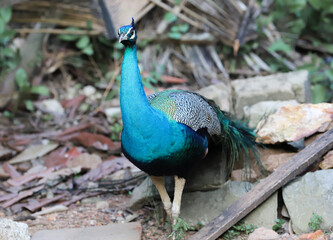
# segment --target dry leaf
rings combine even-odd
[[[37,158],[38,157],[44,156],[44,155],[58,147],[58,144],[56,143],[50,143],[50,144],[43,145],[45,144],[34,145],[30,146],[27,148],[22,152],[15,157],[10,160],[9,159],[9,163],[14,164],[19,163]]]

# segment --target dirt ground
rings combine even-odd
[[[128,204],[130,197],[129,195],[119,195],[105,194],[97,197],[94,197],[79,201],[69,206],[67,211],[52,213],[40,216],[37,216],[35,220],[28,219],[22,222],[28,224],[30,233],[31,235],[40,230],[48,230],[66,228],[80,228],[106,225],[110,223],[122,223],[131,218],[135,218],[131,221],[139,221],[142,226],[142,240],[160,240],[167,239],[169,231],[167,225],[160,219],[156,219],[156,216],[161,214],[156,214],[156,210],[152,207],[144,207],[135,213],[128,209]],[[98,208],[97,202],[102,202],[107,201],[108,206],[104,208]],[[22,213],[10,217],[11,219],[16,220],[23,217],[26,214]]]

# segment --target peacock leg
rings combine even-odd
[[[156,187],[159,193],[165,210],[169,218],[172,219],[171,211],[172,205],[170,198],[166,190],[164,182],[164,177],[162,176],[149,176]]]
[[[173,224],[174,226],[177,222],[180,212],[181,200],[184,187],[185,183],[185,179],[184,178],[180,178],[177,176],[175,176],[175,186],[174,197],[172,205],[172,214]]]

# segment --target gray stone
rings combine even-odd
[[[283,188],[283,199],[286,206],[292,222],[293,229],[297,234],[306,233],[310,230],[308,226],[311,216],[315,213],[323,218],[323,222],[321,225],[321,230],[329,230],[333,225],[333,216],[332,212],[333,206],[333,168],[328,170],[322,170],[314,172],[310,172],[303,176],[298,178]]]
[[[272,240],[277,239],[279,238],[279,234],[272,230],[273,229],[269,229],[262,227],[256,229],[249,235],[248,240]]]
[[[276,112],[277,110],[283,106],[288,105],[298,105],[299,103],[295,100],[290,100],[288,101],[265,101],[259,102],[251,106],[245,106],[244,109],[244,116],[250,128],[256,128],[257,124],[264,118],[271,114]]]
[[[104,209],[109,208],[109,204],[108,201],[97,201],[96,204],[95,203],[97,209]]]
[[[110,224],[105,226],[99,226],[83,228],[64,229],[50,230],[44,230],[36,232],[33,236],[31,240],[74,240],[72,239],[89,240],[93,239],[96,240],[125,240],[123,239],[130,240],[141,240],[141,225],[138,221],[133,223]]]
[[[226,162],[222,155],[221,151],[216,150],[209,151],[207,156],[204,160],[197,163],[191,170],[186,182],[184,192],[194,191],[203,191],[214,190],[219,188],[226,182],[228,173],[226,170]],[[150,179],[151,178],[147,178],[137,187],[134,190],[129,204],[131,209],[136,210],[142,207],[145,203],[149,203],[152,198],[159,198],[159,194]],[[165,182],[166,188],[171,196],[173,195],[174,183],[174,177],[166,177]]]
[[[0,239],[3,240],[31,240],[27,224],[13,221],[9,219],[4,218],[0,218]]]
[[[181,208],[181,218],[185,220],[191,226],[195,226],[199,224],[206,224],[223,212],[228,207],[251,189],[253,185],[251,183],[243,182],[235,182],[229,181],[221,188],[217,190],[205,192],[199,192],[185,193],[183,196]],[[253,224],[258,226],[262,226],[270,228],[273,226],[277,217],[277,194],[275,194],[267,200],[244,219],[247,224]]]
[[[250,106],[262,101],[274,100],[275,101],[283,101],[296,99],[299,103],[311,102],[311,97],[310,84],[308,78],[308,72],[304,70],[287,73],[283,73],[266,76],[262,76],[251,78],[232,81],[231,83],[234,93],[233,99],[234,105],[234,110],[237,118],[243,118],[244,114],[243,110],[245,106]]]
[[[207,98],[212,100],[223,110],[228,112],[232,111],[231,92],[231,86],[227,86],[225,83],[221,82],[221,83],[215,85],[211,85],[203,88],[196,92]]]

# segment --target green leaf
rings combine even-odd
[[[47,87],[40,85],[38,86],[33,86],[30,91],[32,93],[44,96],[49,96],[50,94],[49,89]]]
[[[16,71],[15,80],[17,85],[19,89],[19,90],[23,90],[30,87],[30,83],[28,82],[26,73],[24,69],[20,68]]]
[[[57,36],[59,37],[58,38],[65,41],[75,41],[81,37],[79,35],[71,34],[61,34]],[[75,31],[79,30],[79,28],[73,27],[69,27],[64,30],[69,31]]]
[[[173,39],[177,39],[177,40],[181,38],[182,34],[178,32],[169,32],[168,34],[169,38]]]
[[[2,42],[4,44],[8,43],[12,37],[16,34],[16,32],[12,30],[5,29],[1,34],[0,32],[0,42]]]
[[[2,56],[11,58],[15,56],[16,53],[15,52],[12,48],[8,47],[3,48],[1,49],[0,47],[0,55]]]
[[[90,44],[83,49],[82,50],[83,53],[90,56],[93,55],[94,52],[92,44]]]
[[[328,77],[331,82],[333,82],[333,69],[328,69],[326,70],[325,70],[324,74]]]
[[[171,31],[174,32],[180,32],[184,33],[188,31],[189,29],[189,24],[178,24],[180,25],[176,25],[171,28]]]
[[[4,21],[1,17],[0,19],[0,34],[2,34],[5,30],[6,26],[5,19]]]
[[[306,7],[307,1],[305,0],[294,0],[292,1],[286,1],[288,6],[287,6],[289,11],[295,13],[296,15],[300,14],[300,11],[304,9]]]
[[[82,36],[76,43],[76,47],[82,50],[83,49],[87,47],[90,42],[90,38],[87,36]]]
[[[26,100],[24,101],[25,105],[25,106],[27,110],[32,111],[34,110],[34,105],[32,101],[30,100]]]
[[[277,41],[272,43],[270,47],[269,46],[269,51],[273,52],[278,51],[286,52],[287,53],[291,51],[291,47],[287,44],[281,39],[280,39]]]
[[[7,23],[10,21],[12,15],[12,11],[10,7],[5,7],[7,8],[0,8],[0,14],[2,19]]]
[[[87,20],[86,23],[87,29],[90,30],[92,29],[92,21],[91,20]]]
[[[324,85],[320,84],[316,84],[311,87],[311,88],[313,99],[313,103],[319,103],[324,102],[328,100],[327,91],[326,87]]]
[[[164,16],[163,19],[168,22],[170,23],[175,21],[177,20],[177,16],[175,15],[171,12],[167,12]]]
[[[7,110],[6,109],[3,113],[5,117],[10,118],[8,119],[12,119],[13,118],[13,114],[9,111]]]

